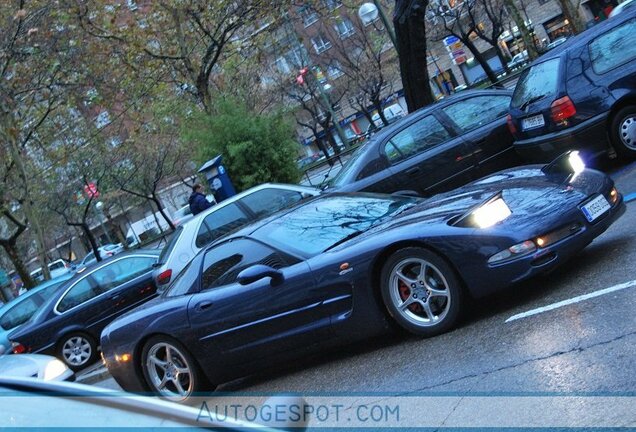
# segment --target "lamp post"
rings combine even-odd
[[[95,204],[95,207],[98,211],[99,215],[99,219],[101,227],[107,239],[110,244],[114,244],[104,224],[104,214],[103,210],[104,204],[100,201]]]
[[[362,22],[365,26],[371,24],[379,17],[383,24],[396,51],[398,50],[396,36],[384,11],[378,0],[373,0],[373,3],[365,3],[361,5],[358,11],[358,15]]]

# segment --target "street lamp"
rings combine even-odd
[[[398,47],[395,35],[388,19],[378,0],[373,0],[372,4],[369,2],[361,5],[358,11],[358,15],[364,25],[366,26],[374,22],[379,17],[383,24],[388,34],[395,49],[398,50]]]
[[[101,227],[107,239],[110,244],[114,244],[104,224],[104,210],[103,212],[104,203],[100,201],[95,204],[95,206],[98,211],[99,215],[99,219]]]

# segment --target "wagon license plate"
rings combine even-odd
[[[538,115],[533,116],[523,119],[522,120],[522,127],[523,131],[533,129],[544,126],[545,124],[544,118],[542,114],[538,114]]]
[[[593,222],[595,220],[603,214],[610,209],[610,205],[606,199],[603,195],[599,195],[591,201],[581,207],[582,211],[589,222]]]

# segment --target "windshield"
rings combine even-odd
[[[558,80],[560,59],[555,58],[532,66],[525,71],[520,78],[516,86],[511,103],[511,107],[516,108],[520,107],[531,100],[545,97],[556,96]]]
[[[350,158],[344,166],[335,176],[329,183],[330,186],[341,186],[352,182],[355,180],[352,178],[359,171],[360,163],[358,163],[364,153],[365,145],[355,150]]]
[[[407,197],[397,197],[378,195],[333,195],[312,201],[280,217],[255,231],[252,235],[265,243],[277,246],[282,250],[294,252],[303,256],[313,256],[330,248],[347,238],[367,230],[387,220],[392,216],[412,206],[417,202],[417,198]]]

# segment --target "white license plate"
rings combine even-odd
[[[522,127],[523,131],[536,128],[544,126],[545,124],[544,118],[542,114],[538,114],[538,115],[533,116],[523,119],[522,120]]]
[[[599,195],[591,201],[581,207],[581,209],[586,218],[590,222],[592,222],[609,210],[611,206],[603,195]]]

